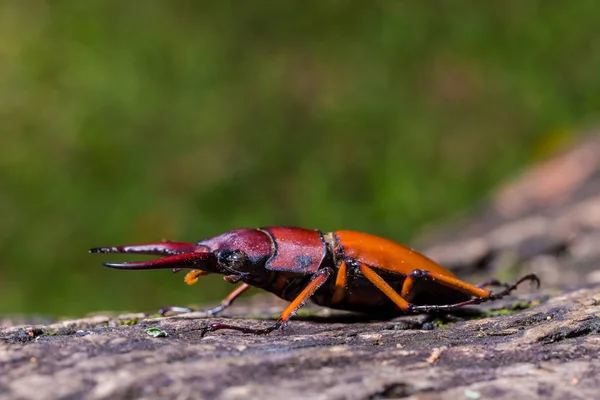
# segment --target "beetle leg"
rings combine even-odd
[[[394,302],[403,311],[421,312],[450,310],[469,305],[479,304],[488,301],[499,299],[509,294],[525,281],[531,281],[536,282],[539,288],[539,278],[534,274],[530,274],[523,277],[514,284],[508,287],[501,292],[494,294],[490,292],[458,280],[454,279],[461,284],[452,286],[448,283],[453,279],[445,277],[445,281],[440,281],[440,283],[464,292],[470,295],[469,287],[472,286],[479,291],[485,292],[485,294],[463,302],[447,305],[415,305],[408,302],[405,296],[410,296],[414,283],[416,275],[422,275],[422,279],[428,276],[429,272],[420,270],[416,273],[412,273],[407,278],[402,289],[402,295],[398,294],[387,282],[372,269],[364,264],[360,264],[359,268],[363,275]],[[477,296],[475,293],[471,295]]]
[[[178,313],[176,314],[184,313],[188,313],[196,311],[198,311],[191,308],[186,307],[172,306],[168,306],[160,309],[158,312],[161,316],[169,316],[166,314],[171,313]]]
[[[415,269],[407,276],[403,284],[401,293],[402,297],[410,301],[412,297],[415,282],[419,280],[430,280],[440,284],[462,292],[468,295],[476,297],[485,297],[490,296],[491,292],[482,288],[465,282],[454,277],[442,275],[438,273],[419,269]]]
[[[347,272],[347,267],[345,261],[341,262],[336,278],[334,292],[331,302],[335,304],[339,303],[343,298],[345,293],[346,288]]]
[[[411,304],[407,301],[382,278],[372,269],[366,265],[361,263],[359,266],[360,270],[364,276],[378,288],[382,292],[389,298],[402,310],[406,311],[410,308]]]
[[[243,333],[249,333],[257,335],[267,334],[283,326],[299,308],[301,308],[308,299],[329,279],[333,272],[332,268],[325,268],[316,272],[313,276],[313,278],[297,297],[289,304],[281,314],[276,323],[266,328],[261,329],[245,327],[219,323],[211,325],[203,329],[201,335],[202,336],[209,332],[213,332],[219,330],[226,329],[239,331]]]
[[[516,289],[522,283],[526,281],[536,282],[539,288],[540,283],[539,278],[534,274],[529,274],[519,279],[515,284],[511,285],[501,292],[481,297],[475,297],[472,299],[458,303],[446,305],[409,305],[409,311],[421,312],[438,311],[446,311],[469,305],[474,305],[493,300],[496,300],[506,296]]]
[[[203,312],[209,315],[213,315],[218,313],[222,311],[233,303],[235,299],[251,287],[249,284],[244,283],[235,289],[221,301],[220,305],[214,308],[205,311]],[[173,306],[169,307],[165,307],[160,309],[158,313],[164,316],[169,312],[182,313],[187,313],[197,311],[193,309],[185,307],[180,307]]]
[[[244,283],[235,289],[226,297],[222,301],[220,305],[212,309],[205,311],[207,314],[212,315],[216,314],[222,311],[226,308],[230,306],[240,295],[252,287],[248,284]]]
[[[482,288],[490,286],[494,286],[507,288],[511,286],[511,285],[505,282],[502,282],[496,279],[490,279],[483,282],[476,284],[477,287]]]

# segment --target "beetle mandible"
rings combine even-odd
[[[449,310],[500,298],[515,290],[521,282],[530,281],[540,284],[538,277],[533,274],[524,276],[511,286],[492,279],[475,286],[463,281],[445,268],[418,252],[390,240],[364,233],[343,230],[325,234],[317,230],[289,227],[266,227],[258,229],[238,229],[195,243],[165,241],[139,245],[93,248],[90,253],[131,253],[161,255],[165,257],[144,262],[104,263],[107,267],[131,270],[162,269],[167,268],[177,272],[184,268],[191,269],[185,277],[185,282],[192,286],[201,276],[213,273],[223,274],[228,283],[242,283],[222,301],[220,306],[207,312],[214,315],[226,308],[240,295],[251,287],[264,289],[290,302],[274,324],[263,329],[223,324],[213,324],[203,330],[202,334],[223,329],[230,329],[253,334],[267,334],[283,326],[308,299],[321,306],[382,316],[390,316],[409,313]],[[166,307],[159,312],[163,315],[170,311],[191,312],[190,308]],[[503,290],[495,294],[484,287],[503,286]]]

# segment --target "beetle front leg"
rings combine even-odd
[[[243,333],[249,333],[257,335],[267,334],[283,326],[294,314],[298,309],[302,307],[305,303],[331,276],[334,271],[330,268],[324,268],[315,273],[312,280],[309,283],[302,291],[289,305],[282,313],[275,324],[263,329],[255,328],[250,328],[220,323],[214,324],[202,329],[201,336],[203,336],[209,332],[226,329],[239,331]]]
[[[218,313],[222,311],[226,308],[230,306],[241,294],[248,290],[251,286],[245,283],[235,289],[226,297],[221,301],[220,305],[214,308],[208,310],[202,311],[209,315],[213,315]],[[196,311],[200,311],[185,307],[180,307],[172,306],[170,307],[165,307],[159,310],[158,313],[164,316],[169,312],[182,313],[187,313]]]

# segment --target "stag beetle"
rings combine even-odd
[[[460,307],[498,299],[511,293],[521,282],[530,281],[540,284],[538,277],[533,274],[524,276],[511,286],[492,279],[476,286],[462,281],[451,272],[422,254],[390,240],[364,233],[343,230],[325,234],[317,230],[289,227],[266,227],[258,229],[238,229],[195,243],[163,241],[159,243],[125,246],[93,248],[90,253],[134,253],[160,255],[164,257],[144,262],[104,263],[107,267],[130,270],[139,270],[169,268],[176,272],[184,268],[192,269],[185,277],[185,282],[190,285],[196,283],[199,277],[212,273],[223,274],[228,283],[242,283],[222,301],[221,305],[207,312],[214,314],[226,308],[240,295],[251,287],[262,288],[291,303],[272,326],[262,329],[223,324],[213,324],[203,330],[202,334],[223,329],[230,329],[253,334],[267,334],[283,326],[308,299],[321,306],[382,316],[390,316],[409,313],[450,310]],[[191,312],[190,308],[168,307],[160,311],[163,315],[169,312]],[[503,286],[502,292],[494,293],[484,287]]]

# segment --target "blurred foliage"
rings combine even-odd
[[[122,272],[101,268],[100,261],[120,259],[87,254],[88,247],[152,241],[163,238],[194,241],[237,227],[296,225],[326,230],[357,229],[408,242],[419,225],[440,219],[477,201],[493,186],[572,138],[574,130],[592,124],[600,109],[600,3],[517,0],[497,2],[456,1],[448,2],[404,1],[360,2],[342,1],[238,2],[166,1],[33,1],[0,3],[0,105],[2,139],[0,157],[0,313],[79,314],[102,309],[154,310],[163,305],[182,305],[217,299],[232,287],[213,276],[190,289],[168,271]]]

